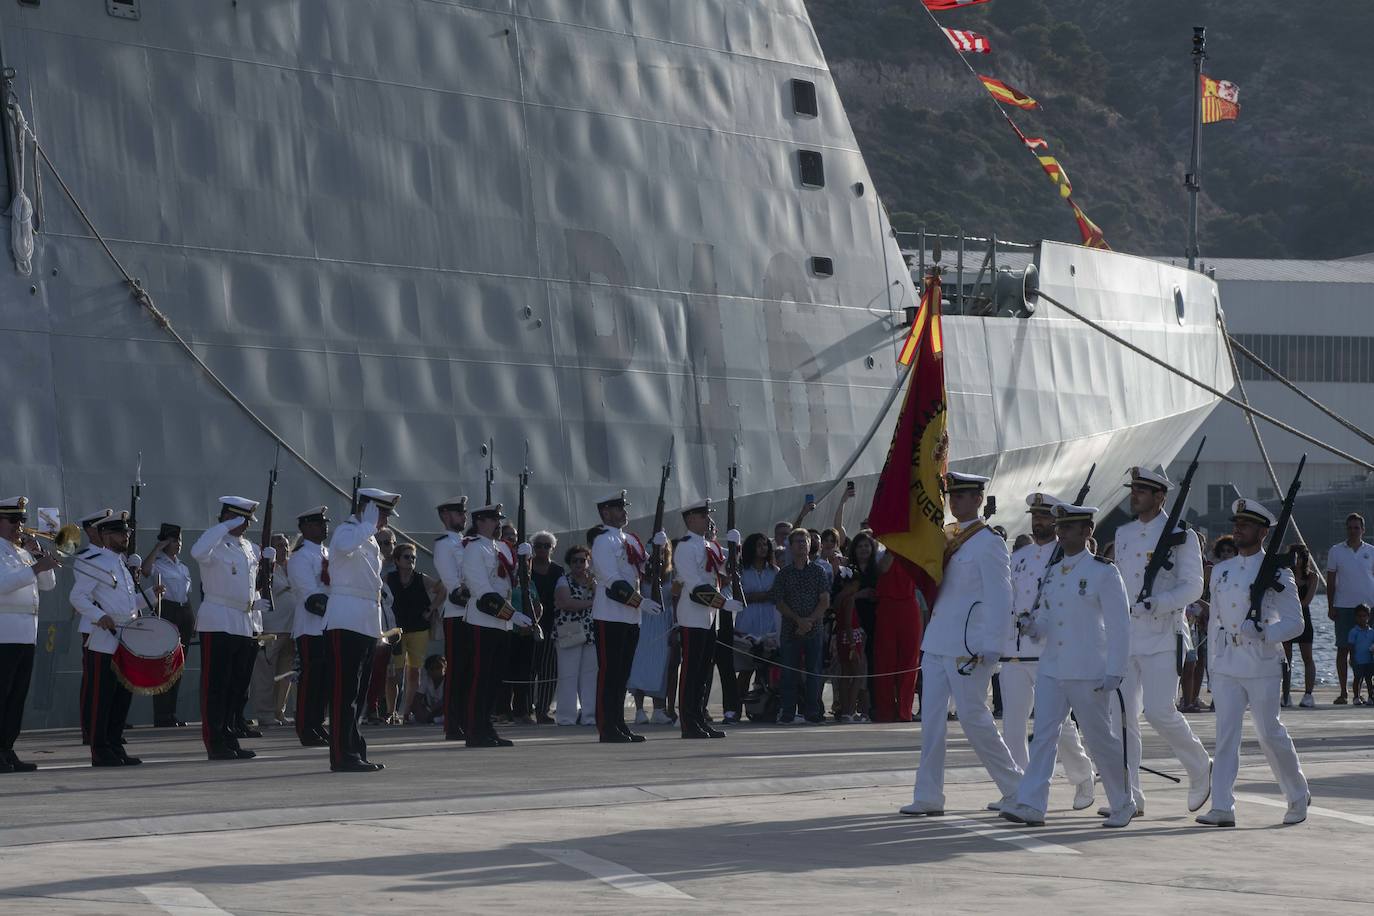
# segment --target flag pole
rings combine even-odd
[[[1198,224],[1198,198],[1200,191],[1200,154],[1202,77],[1203,63],[1206,58],[1206,27],[1199,26],[1193,28],[1193,71],[1192,140],[1189,172],[1185,177],[1185,186],[1189,194],[1189,220],[1187,256],[1189,270],[1196,270],[1199,253]]]

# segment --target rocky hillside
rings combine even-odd
[[[1073,182],[1076,200],[1119,251],[1182,255],[1186,240],[1186,196],[1182,184],[1189,148],[1192,25],[1208,26],[1209,74],[1241,86],[1241,118],[1203,128],[1203,254],[1211,256],[1333,258],[1374,251],[1374,67],[1368,41],[1374,36],[1374,3],[1362,0],[1298,3],[1282,0],[996,0],[970,9],[934,14],[948,27],[972,29],[991,38],[992,55],[966,55],[976,70],[1002,79],[1040,101],[1043,110],[1013,113],[1025,133],[1047,138]],[[876,183],[899,228],[952,228],[1022,240],[1046,237],[1078,241],[1072,214],[916,0],[805,0]]]

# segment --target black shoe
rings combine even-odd
[[[176,720],[154,720],[153,727],[156,728],[167,728],[176,727],[178,724]]]
[[[251,759],[257,756],[255,751],[240,748],[236,748],[232,751],[237,759]]]
[[[249,727],[241,730],[240,732],[236,733],[236,737],[243,738],[250,738],[255,739],[263,737],[262,732],[256,728]]]
[[[106,756],[92,757],[92,767],[118,767],[124,765],[124,759],[117,756]]]
[[[482,737],[484,738],[469,739],[465,742],[467,747],[474,748],[513,747],[513,741],[495,736]]]
[[[301,745],[307,747],[328,747],[330,742],[326,739],[318,736],[309,736],[301,741]]]
[[[706,726],[704,730],[707,737],[715,739],[726,737],[726,732],[721,730]]]
[[[619,731],[609,731],[601,735],[599,739],[600,743],[633,743],[633,740],[628,733],[623,733]]]
[[[370,773],[379,771],[382,767],[378,764],[371,764],[360,761],[350,761],[339,765],[335,765],[331,766],[331,772],[343,772]]]
[[[461,729],[458,729],[453,732],[446,732],[444,737],[446,741],[465,741],[467,737],[465,731]]]
[[[218,761],[235,760],[240,759],[237,752],[233,749],[229,748],[217,748],[207,751],[207,756],[210,761]]]
[[[555,724],[554,718],[546,714],[542,713],[536,717],[536,724],[545,725]]]
[[[686,739],[709,739],[711,736],[705,728],[690,728],[681,730],[681,738]]]
[[[362,762],[366,765],[373,767],[377,770],[385,769],[385,765],[381,763],[374,763],[370,761],[364,759]]]
[[[6,761],[0,761],[0,774],[12,773],[16,771],[13,765]]]
[[[644,735],[630,731],[627,727],[623,732],[633,743],[641,743],[647,740]]]
[[[133,766],[140,765],[143,761],[139,758],[127,755],[123,755],[120,759],[123,766]]]
[[[23,761],[11,750],[3,753],[3,760],[0,760],[0,766],[7,764],[13,772],[32,772],[38,770],[38,765]]]

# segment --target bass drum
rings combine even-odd
[[[119,682],[134,694],[149,696],[163,693],[170,689],[182,675],[185,662],[185,652],[177,627],[169,621],[158,617],[139,617],[120,627],[118,636],[119,642],[112,660],[112,669]]]

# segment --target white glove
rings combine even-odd
[[[263,549],[261,553],[262,560],[269,563],[274,561],[276,557],[276,552],[274,548],[269,546]]]
[[[727,599],[723,605],[722,610],[734,613],[739,613],[743,612],[745,608],[743,603],[737,600],[731,599]]]
[[[728,544],[738,545],[742,543],[742,538],[740,530],[731,528],[726,535],[726,540]]]
[[[370,530],[375,529],[379,516],[379,509],[375,502],[369,501],[360,514],[360,522]]]
[[[129,554],[125,559],[126,566],[131,569],[136,569],[142,566],[143,559],[138,554],[134,553],[135,554]]]
[[[1249,636],[1263,638],[1265,634],[1265,629],[1260,621],[1247,618],[1241,625],[1242,632]]]
[[[1153,614],[1153,606],[1149,598],[1143,601],[1135,602],[1131,607],[1130,611],[1132,615],[1145,616]]]
[[[1028,614],[1017,617],[1017,626],[1021,634],[1032,639],[1038,639],[1040,635],[1036,619]]]
[[[657,616],[661,614],[663,609],[661,605],[651,599],[644,598],[639,605],[639,610],[643,613],[653,616]]]
[[[664,531],[660,530],[652,537],[652,544],[659,547],[664,547],[668,545],[669,541],[668,537]]]
[[[854,571],[851,566],[840,566],[836,571],[840,578],[848,580],[853,577]]]
[[[524,542],[519,545],[517,549],[517,556],[524,558],[532,557],[533,551],[532,545],[528,542]]]
[[[1096,689],[1105,693],[1109,693],[1115,691],[1122,685],[1123,677],[1112,675],[1105,676],[1101,685]]]
[[[532,618],[522,612],[517,611],[511,616],[510,620],[513,626],[520,629],[525,629],[530,627],[534,624]]]

